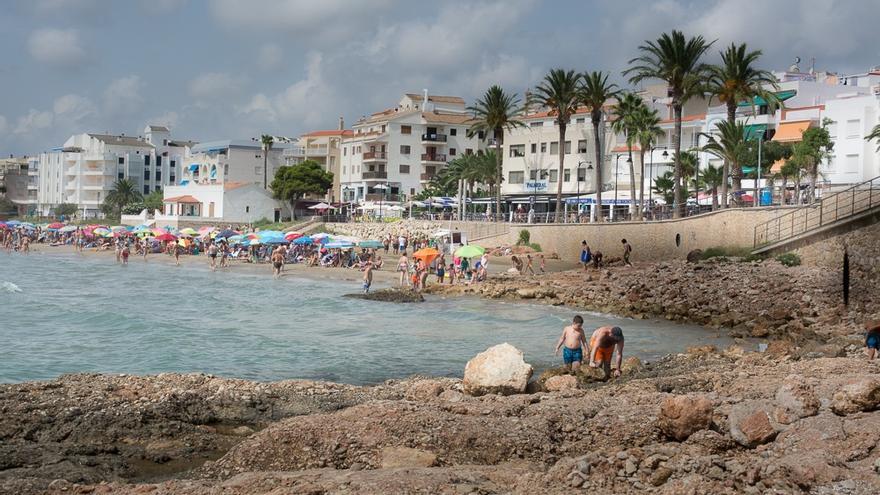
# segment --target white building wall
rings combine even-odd
[[[835,143],[831,160],[821,168],[823,179],[834,185],[852,184],[864,181],[880,175],[880,154],[876,152],[877,147],[876,143],[867,141],[863,138],[870,133],[872,128],[880,122],[880,97],[871,95],[851,98],[829,100],[822,115],[835,122],[829,126],[829,133]]]

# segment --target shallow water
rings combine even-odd
[[[360,290],[359,283],[309,279],[293,275],[276,281],[267,274],[209,271],[206,263],[177,267],[156,261],[144,263],[135,257],[128,267],[117,265],[111,257],[87,258],[70,255],[32,253],[28,256],[0,253],[0,287],[11,283],[21,291],[0,290],[0,383],[48,379],[70,372],[102,372],[144,374],[164,372],[204,372],[222,376],[261,380],[302,378],[364,384],[413,375],[460,376],[468,359],[491,345],[508,342],[524,351],[526,360],[539,370],[562,362],[552,354],[561,329],[573,316],[571,311],[539,305],[508,303],[472,298],[432,299],[419,305],[382,303],[339,297]],[[623,328],[627,339],[625,352],[650,360],[692,345],[729,343],[712,330],[660,321],[631,320],[584,313],[586,329],[612,323]]]

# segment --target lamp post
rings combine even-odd
[[[612,222],[614,219],[613,212],[616,208],[618,197],[618,182],[619,164],[619,160],[623,155],[618,154],[615,161],[615,178],[614,197],[614,201],[611,207],[612,215],[611,213]],[[632,160],[629,158],[627,158],[627,163],[632,163]]]
[[[581,167],[585,165],[587,170],[592,170],[593,168],[592,164],[588,161],[583,162],[579,162],[576,171],[577,197],[576,211],[576,215],[577,223],[580,223],[580,180],[581,182],[580,174]]]

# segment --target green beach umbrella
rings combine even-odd
[[[381,241],[375,240],[366,240],[358,243],[358,247],[365,248],[373,248],[375,249],[384,247],[384,245]]]
[[[466,245],[456,250],[454,254],[458,257],[469,258],[481,256],[485,253],[485,249],[479,246],[473,245]]]

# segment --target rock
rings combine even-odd
[[[418,468],[431,467],[436,464],[437,456],[432,453],[417,449],[405,447],[385,447],[380,452],[380,465],[382,469],[401,468]]]
[[[774,412],[775,420],[780,423],[785,424],[790,424],[795,421],[802,418],[816,415],[819,411],[820,403],[819,399],[812,387],[808,384],[804,382],[804,377],[800,376],[789,376],[777,390],[775,398],[778,407]]]
[[[421,293],[411,290],[389,289],[381,289],[366,294],[360,293],[344,294],[343,297],[364,299],[374,301],[402,303],[424,302],[424,298]]]
[[[741,445],[747,447],[752,448],[765,443],[773,439],[776,435],[776,431],[771,424],[769,415],[765,410],[750,403],[742,403],[733,407],[728,417],[729,423],[729,430],[732,438]]]
[[[538,293],[536,289],[526,288],[521,288],[516,291],[518,296],[523,299],[533,299],[537,297]]]
[[[253,428],[246,426],[243,425],[236,428],[232,430],[232,433],[239,436],[248,436],[254,433],[255,430]]]
[[[560,375],[551,377],[544,382],[544,388],[548,391],[556,391],[577,389],[578,385],[576,377],[572,375]]]
[[[683,441],[696,431],[709,428],[712,422],[713,406],[710,400],[702,396],[673,396],[665,399],[661,405],[659,418],[657,424],[663,434],[668,437],[679,441]]]
[[[880,379],[874,378],[866,378],[845,385],[833,395],[832,401],[830,406],[833,412],[839,415],[846,415],[863,411],[870,411],[876,409],[880,404]]]
[[[702,258],[704,252],[700,249],[694,249],[688,253],[686,258],[687,262],[692,263],[698,263]]]
[[[624,470],[627,476],[631,476],[632,474],[636,473],[637,469],[638,469],[636,465],[631,459],[627,459],[624,464]]]
[[[756,338],[764,338],[770,335],[770,329],[765,324],[761,323],[756,323],[751,329],[749,333],[751,337]]]
[[[466,393],[476,396],[493,393],[505,395],[524,392],[533,371],[532,366],[524,362],[522,352],[510,344],[504,343],[490,348],[474,357],[466,365],[462,384]]]
[[[704,345],[702,346],[694,346],[686,348],[686,353],[690,355],[699,356],[704,356],[718,353],[716,346],[712,345]]]
[[[656,486],[660,486],[664,484],[671,476],[673,472],[670,468],[666,467],[660,467],[652,473],[648,480],[651,485]]]
[[[443,391],[443,386],[438,380],[421,380],[411,385],[406,391],[404,396],[407,400],[424,401],[439,397]]]
[[[640,371],[645,368],[642,363],[638,358],[634,356],[630,356],[623,361],[621,365],[621,374],[630,374]]]

